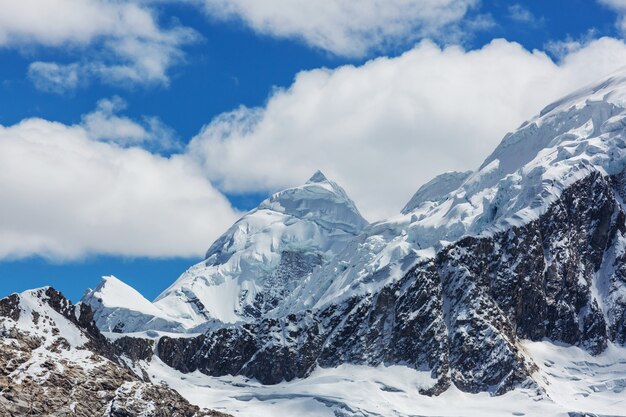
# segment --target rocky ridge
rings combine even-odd
[[[84,304],[75,306],[54,289],[48,287],[10,296],[0,300],[0,414],[4,416],[42,415],[51,416],[168,417],[172,416],[187,417],[227,417],[226,414],[201,409],[192,405],[175,391],[167,387],[150,383],[147,375],[139,376],[126,364],[134,360],[149,359],[152,355],[152,349],[139,340],[124,337],[115,343],[110,343],[100,332],[93,321],[93,315],[90,308]],[[121,352],[141,352],[145,352],[135,357],[127,357]]]

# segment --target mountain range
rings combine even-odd
[[[476,171],[443,173],[421,187],[397,216],[369,224],[342,187],[318,171],[305,184],[278,192],[247,213],[211,245],[202,261],[191,267],[152,302],[115,277],[106,277],[75,306],[50,287],[13,295],[0,301],[0,360],[4,365],[0,410],[19,415],[29,404],[47,408],[54,415],[68,415],[88,403],[96,404],[83,415],[213,415],[201,405],[234,415],[396,416],[429,415],[626,415],[626,238],[626,70],[556,101],[508,135]],[[45,406],[46,396],[57,402]]]

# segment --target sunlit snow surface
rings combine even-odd
[[[89,304],[94,312],[94,320],[101,331],[111,331],[134,332],[148,329],[170,331],[185,331],[183,325],[170,317],[145,298],[135,289],[113,276],[105,276],[95,289],[87,291],[81,302]]]
[[[380,416],[385,417],[440,416],[566,416],[571,412],[586,412],[601,416],[626,416],[626,349],[610,346],[605,353],[595,357],[576,347],[562,347],[546,342],[524,342],[524,348],[540,366],[539,379],[546,393],[539,396],[535,391],[518,389],[499,397],[492,397],[487,393],[469,394],[452,387],[438,397],[421,396],[417,390],[432,384],[429,374],[401,366],[377,367],[346,365],[331,369],[318,369],[308,378],[271,386],[263,385],[243,377],[209,377],[198,372],[183,374],[171,369],[156,358],[148,366],[148,373],[154,382],[164,381],[193,403],[231,413],[239,417],[270,417],[283,416],[316,417]]]

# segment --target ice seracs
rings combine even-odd
[[[407,214],[428,201],[435,204],[446,198],[449,193],[457,189],[474,171],[459,172],[453,171],[441,174],[420,187],[410,200],[402,210],[402,214]]]
[[[318,171],[304,185],[287,189],[271,196],[239,220],[209,248],[204,261],[190,268],[173,285],[157,298],[154,304],[168,315],[190,327],[213,321],[232,323],[257,317],[278,307],[287,295],[317,268],[327,263],[345,248],[347,244],[359,234],[368,223],[361,215],[355,205],[342,188]]]

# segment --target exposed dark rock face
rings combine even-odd
[[[513,228],[490,239],[467,238],[458,243],[454,248],[462,248],[467,256],[460,258],[462,263],[471,273],[474,281],[481,281],[512,324],[518,337],[533,340],[549,339],[583,347],[593,353],[604,351],[608,340],[619,342],[618,338],[607,333],[607,322],[599,304],[604,303],[601,294],[594,295],[594,287],[604,260],[610,258],[611,248],[620,240],[625,229],[623,212],[615,199],[612,180],[594,173],[566,190],[558,201],[541,218],[522,227]],[[441,253],[439,258],[450,258],[450,252]],[[621,267],[621,262],[616,262],[617,267]],[[610,312],[609,317],[616,316]]]
[[[0,316],[7,317],[15,321],[19,319],[20,314],[19,305],[19,297],[17,294],[13,294],[5,298],[0,299]]]
[[[150,361],[153,355],[154,341],[147,339],[124,336],[114,341],[113,345],[118,354],[123,355],[135,362],[143,360],[144,361]]]
[[[93,313],[90,307],[83,303],[76,305],[73,304],[58,291],[51,287],[47,287],[44,294],[40,296],[46,300],[47,304],[76,326],[81,329],[83,333],[89,340],[86,347],[98,354],[111,360],[121,363],[116,355],[116,351],[106,338],[100,331],[93,321]]]
[[[623,344],[626,338],[626,239],[625,215],[618,200],[622,189],[620,179],[593,173],[572,185],[536,221],[485,237],[467,237],[443,249],[433,261],[419,264],[400,280],[384,287],[376,293],[351,298],[320,310],[306,311],[279,319],[261,318],[254,322],[211,331],[192,339],[160,338],[157,353],[168,365],[185,372],[196,370],[212,375],[240,374],[255,378],[264,383],[274,383],[308,375],[315,366],[330,367],[344,363],[367,364],[402,364],[430,371],[438,383],[428,394],[439,394],[451,383],[468,392],[488,391],[498,395],[521,384],[530,384],[536,367],[521,351],[518,341],[522,339],[540,340],[544,338],[579,346],[594,354],[602,352],[610,341]]]
[[[495,393],[503,393],[525,380],[532,371],[532,365],[526,363],[517,346],[514,332],[511,325],[495,301],[489,294],[488,282],[484,281],[485,277],[482,273],[484,265],[479,261],[475,263],[473,255],[462,246],[455,246],[438,257],[439,270],[442,277],[443,295],[445,306],[445,313],[450,349],[449,359],[452,379],[456,386],[465,391],[474,392],[489,390]],[[471,260],[476,270],[471,270],[464,261]]]
[[[426,366],[432,370],[433,377],[441,380],[437,389],[447,388],[447,342],[442,314],[440,287],[434,266],[430,264],[416,268],[402,280],[378,293],[365,297],[351,299],[340,305],[335,305],[316,313],[306,311],[279,319],[267,318],[251,324],[217,330],[191,339],[161,337],[157,350],[160,357],[171,366],[186,372],[198,369],[210,375],[241,374],[259,379],[262,383],[274,383],[308,375],[317,364],[326,367],[336,366],[346,362],[371,365],[403,363],[416,367]]]
[[[157,417],[177,416],[182,417],[229,417],[225,414],[199,408],[190,404],[177,393],[170,388],[145,382],[124,365],[118,353],[122,351],[134,360],[147,359],[152,355],[152,341],[123,337],[113,345],[99,332],[92,320],[91,310],[85,305],[75,306],[53,288],[30,291],[29,309],[20,309],[21,295],[14,295],[0,300],[0,416],[18,416],[33,415],[60,416]],[[15,322],[24,315],[30,315],[31,324],[25,325]],[[72,326],[71,334],[60,334],[60,328],[67,330]]]
[[[614,264],[615,269],[613,274],[606,283],[606,287],[603,288],[612,304],[605,308],[608,313],[608,334],[611,340],[618,344],[626,345],[626,252],[624,252],[615,259]],[[623,250],[623,247],[619,249]]]

